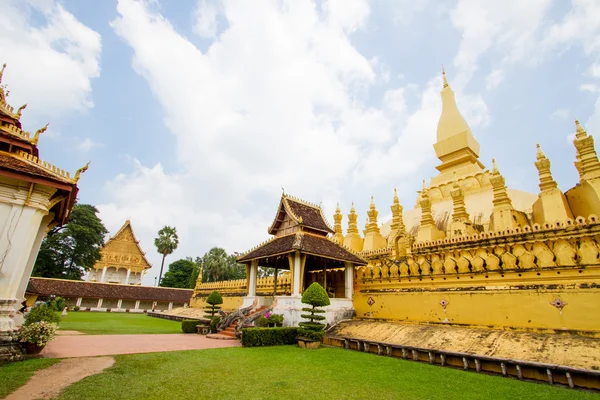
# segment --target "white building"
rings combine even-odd
[[[47,130],[48,125],[39,129],[33,134],[23,130],[20,122],[21,114],[27,105],[22,106],[15,111],[7,102],[5,89],[0,85],[0,361],[18,359],[22,357],[20,348],[15,342],[15,324],[14,317],[25,298],[24,294],[42,241],[48,231],[55,226],[64,224],[68,219],[78,191],[77,184],[80,174],[86,170],[87,166],[77,171],[74,176],[40,159],[37,146],[40,135]],[[0,71],[0,84],[6,66],[5,64]]]

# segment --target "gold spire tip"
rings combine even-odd
[[[576,137],[578,138],[582,138],[587,136],[587,132],[585,130],[581,125],[578,119],[575,120],[576,130]]]
[[[546,158],[545,154],[543,152],[539,143],[537,144],[536,145],[536,156],[538,160],[540,160]]]
[[[443,64],[442,63],[442,68],[443,82],[443,86],[444,88],[449,86],[447,80],[446,74],[445,71]]]
[[[495,173],[499,173],[498,167],[497,166],[495,158],[492,158],[492,165],[493,167],[492,172]]]

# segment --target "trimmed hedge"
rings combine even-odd
[[[243,347],[268,346],[285,345],[297,343],[298,328],[292,327],[273,327],[269,328],[242,328],[242,338],[241,342]]]
[[[182,320],[181,325],[182,331],[185,333],[196,333],[197,331],[197,325],[201,325],[201,322],[197,320]]]

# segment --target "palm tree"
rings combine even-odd
[[[161,282],[162,277],[163,269],[166,256],[173,253],[178,246],[179,240],[176,231],[176,227],[164,226],[158,233],[158,237],[156,238],[154,243],[156,247],[158,252],[163,255],[161,266],[158,282],[159,287]]]

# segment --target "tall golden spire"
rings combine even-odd
[[[576,148],[576,160],[575,164],[580,174],[580,180],[587,180],[600,177],[600,163],[595,149],[593,137],[588,135],[587,133],[580,124],[578,120],[575,120],[576,128],[576,136],[573,142]]]
[[[463,222],[471,220],[468,213],[467,213],[465,205],[463,192],[458,183],[457,177],[455,172],[454,177],[454,182],[452,188],[450,192],[453,200],[453,207],[452,222]]]
[[[423,190],[419,194],[419,204],[421,207],[421,221],[417,236],[417,241],[429,241],[441,239],[445,236],[444,232],[440,231],[437,227],[433,218],[431,206],[431,202],[428,195],[428,190],[425,186],[425,180],[423,180]]]
[[[368,251],[386,247],[386,242],[385,238],[381,235],[377,220],[378,214],[375,204],[373,195],[371,198],[371,203],[368,211],[367,212],[368,217],[364,232],[365,234],[363,251]]]
[[[452,181],[453,172],[456,171],[459,177],[471,176],[483,172],[484,168],[483,164],[478,160],[479,157],[480,145],[474,137],[469,126],[458,109],[456,102],[454,93],[447,80],[445,71],[442,67],[443,87],[441,91],[442,107],[442,111],[437,128],[437,140],[434,147],[437,156],[442,163],[437,168],[440,174],[432,179],[433,186]]]
[[[340,209],[339,203],[338,202],[334,216],[334,232],[333,239],[340,244],[343,244],[344,239],[342,227],[342,222],[343,216]]]
[[[542,150],[539,144],[536,144],[536,160],[535,165],[538,170],[540,182],[539,186],[541,191],[544,192],[558,187],[551,174],[550,167],[551,164],[549,159],[545,155]]]
[[[504,177],[500,173],[497,166],[495,159],[492,159],[492,163],[493,167],[491,176],[490,181],[492,185],[493,191],[493,198],[494,210],[508,208],[512,208],[512,204],[511,200],[508,195]]]
[[[355,251],[359,252],[363,250],[363,238],[360,236],[357,224],[357,220],[358,216],[355,210],[354,202],[352,202],[352,206],[348,215],[348,230],[343,242],[344,246],[349,248]]]
[[[548,222],[552,223],[556,221],[564,221],[567,219],[573,219],[573,214],[565,195],[558,187],[551,174],[550,167],[550,161],[543,152],[539,144],[536,144],[536,158],[535,165],[538,170],[540,183],[539,184],[540,192],[537,199],[532,206],[532,219],[534,223],[542,224]]]
[[[394,235],[398,232],[405,232],[406,229],[403,220],[403,214],[402,216],[403,208],[399,201],[396,188],[394,188],[394,194],[393,203],[391,207],[392,215],[392,222],[390,228],[391,234]]]
[[[348,233],[358,233],[357,219],[358,217],[355,210],[354,202],[352,202],[351,208],[349,213],[348,216]]]

